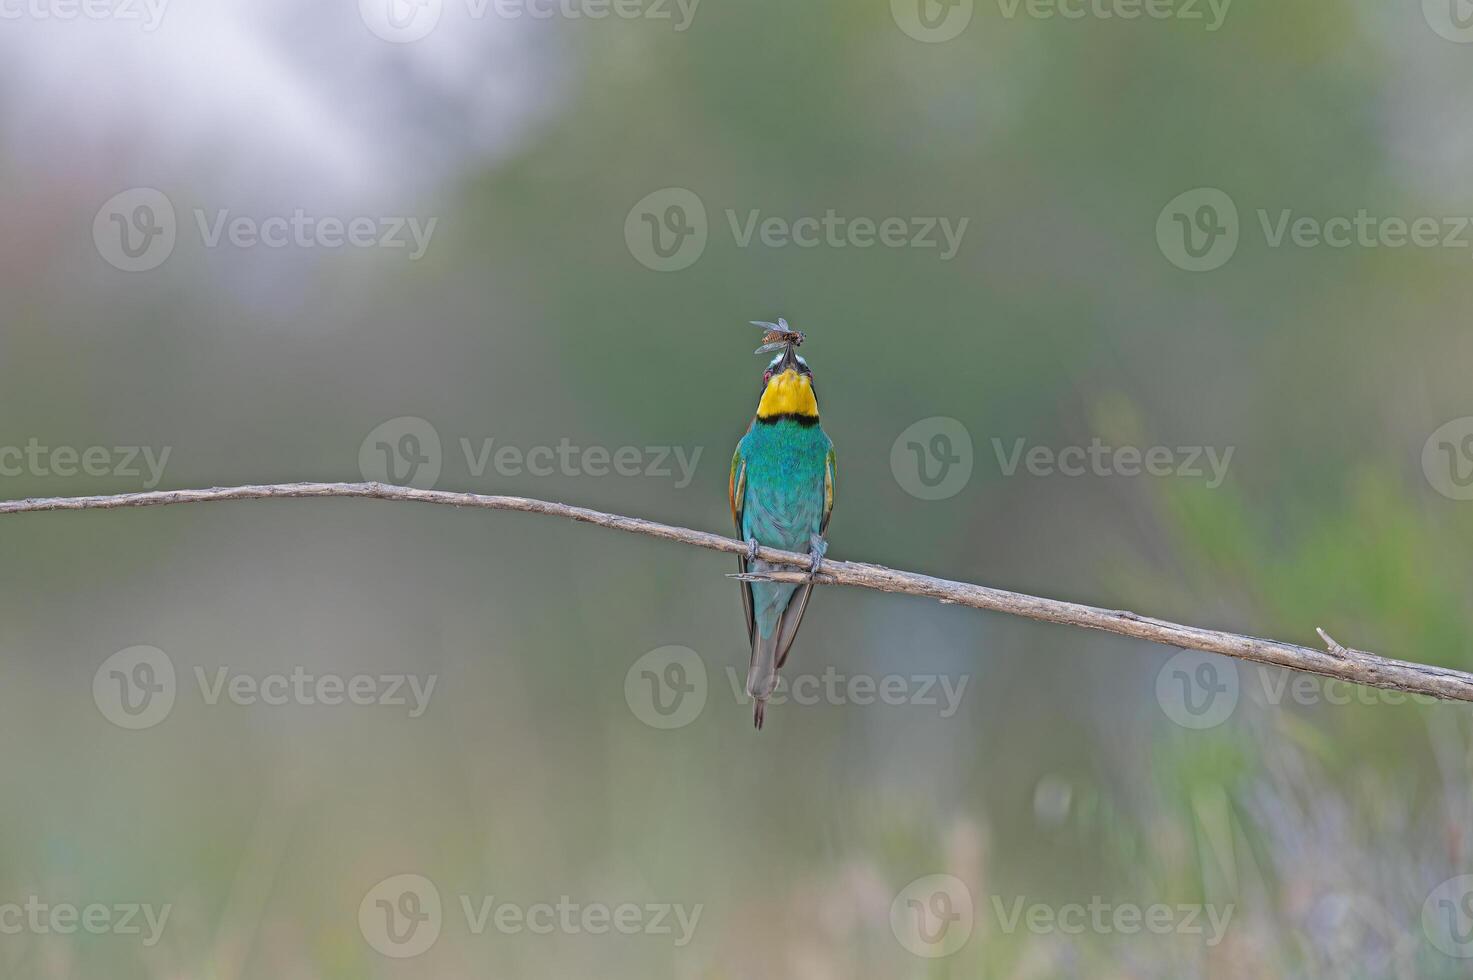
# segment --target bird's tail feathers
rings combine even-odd
[[[759,629],[755,632],[746,688],[748,695],[754,699],[754,726],[760,730],[763,726],[767,701],[777,684],[777,656],[780,631],[775,630],[772,636],[763,637]]]

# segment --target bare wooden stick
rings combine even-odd
[[[1106,609],[953,581],[869,564],[825,559],[815,581],[933,598],[940,601],[1052,623],[1088,628],[1180,648],[1199,650],[1348,681],[1362,685],[1428,695],[1441,699],[1473,702],[1473,673],[1390,659],[1341,645],[1319,629],[1327,651],[1290,643],[1177,624],[1124,611]],[[733,554],[746,554],[746,543],[720,535],[574,506],[529,498],[429,490],[375,483],[297,483],[188,490],[166,490],[113,495],[0,501],[0,514],[71,510],[96,510],[229,500],[330,497],[357,497],[544,514]],[[768,563],[807,569],[811,561],[808,555],[761,547],[756,555]],[[797,583],[809,580],[808,571],[779,571],[743,577]]]

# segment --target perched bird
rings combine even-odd
[[[767,572],[781,567],[756,559],[758,545],[790,551],[805,551],[811,556],[810,580],[817,574],[827,547],[824,537],[832,510],[835,485],[835,457],[832,443],[821,427],[811,368],[795,351],[806,337],[781,318],[775,323],[752,321],[767,332],[756,354],[778,351],[763,374],[763,390],[756,415],[734,453],[729,484],[730,501],[738,534],[748,543],[748,552],[740,561],[742,574]],[[762,729],[766,707],[806,609],[814,585],[743,580],[741,588],[752,651],[746,689],[754,701],[754,725]]]

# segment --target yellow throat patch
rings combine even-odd
[[[790,368],[772,377],[767,384],[758,407],[757,416],[764,419],[785,415],[808,417],[818,417],[818,408],[812,386],[811,377]]]

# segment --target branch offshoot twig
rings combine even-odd
[[[1330,653],[1341,658],[1347,658],[1350,654],[1349,650],[1336,641],[1322,628],[1316,627],[1316,631],[1326,645]]]

